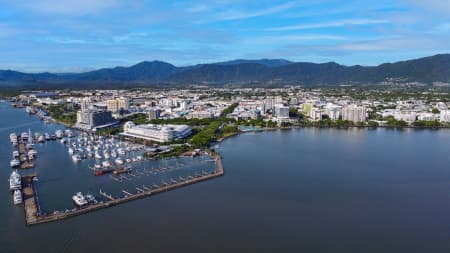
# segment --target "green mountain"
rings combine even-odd
[[[243,85],[250,83],[290,84],[315,85],[358,84],[374,84],[389,80],[395,80],[405,82],[420,82],[429,84],[433,82],[450,82],[450,54],[441,54],[433,56],[411,60],[392,63],[387,63],[376,66],[345,66],[332,62],[326,63],[292,62],[282,59],[238,60],[208,64],[202,64],[184,67],[177,67],[169,63],[158,61],[144,62],[128,67],[107,68],[81,73],[57,74],[45,73],[31,74],[8,70],[0,70],[0,85],[19,86],[29,85],[43,87],[47,86],[56,87],[65,87],[64,85],[83,87],[98,87],[99,84],[110,87],[116,87],[137,84],[144,86],[167,84],[185,85],[192,84],[204,84],[217,85],[238,83]]]

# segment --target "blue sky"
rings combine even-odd
[[[327,62],[332,61],[348,65],[358,64],[371,65],[450,52],[450,2],[442,0],[354,1],[347,0],[285,1],[270,0],[248,1],[222,0],[213,1],[81,0],[18,0],[12,1],[0,0],[0,69],[13,69],[30,72],[47,71],[60,72],[89,70],[102,67],[131,65],[144,60],[162,60],[181,66],[192,64],[214,62],[242,58],[283,58],[295,61]]]

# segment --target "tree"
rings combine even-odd
[[[433,114],[439,114],[440,112],[437,108],[433,108],[432,111]]]

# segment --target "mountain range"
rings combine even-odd
[[[41,87],[46,86],[58,87],[75,86],[83,87],[97,85],[112,87],[131,85],[147,86],[158,85],[181,85],[202,84],[213,85],[236,84],[244,85],[249,84],[295,84],[308,86],[319,85],[360,84],[376,84],[388,80],[394,80],[402,82],[418,82],[430,84],[434,82],[450,82],[450,54],[441,54],[433,56],[411,60],[383,64],[376,66],[362,66],[358,65],[350,66],[341,65],[334,62],[323,63],[293,62],[282,59],[270,59],[250,60],[240,59],[231,61],[180,67],[161,61],[146,61],[127,67],[105,68],[82,73],[66,73],[62,74],[48,73],[26,73],[10,70],[0,70],[0,86],[18,87],[25,86]]]

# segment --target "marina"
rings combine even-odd
[[[216,156],[215,159],[216,170],[210,173],[204,172],[197,174],[193,177],[187,178],[180,178],[180,182],[172,179],[168,182],[163,182],[161,186],[155,185],[150,187],[143,185],[141,188],[137,187],[135,188],[136,192],[132,193],[126,190],[122,190],[124,196],[116,198],[100,189],[98,194],[108,200],[91,204],[84,204],[70,210],[60,211],[56,211],[50,214],[41,214],[38,201],[38,194],[33,184],[35,175],[27,176],[22,179],[25,183],[24,192],[26,198],[24,207],[25,211],[26,223],[28,225],[35,225],[59,220],[80,215],[131,201],[157,194],[204,181],[217,177],[222,176],[224,173],[222,162],[220,156]],[[128,174],[132,176],[136,175]]]

